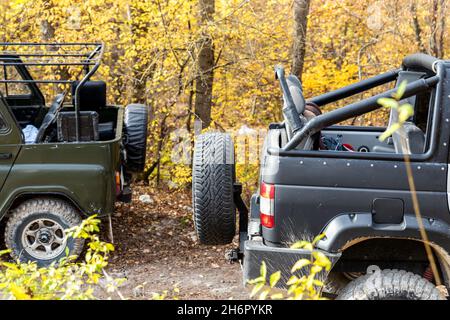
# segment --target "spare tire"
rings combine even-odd
[[[221,133],[208,133],[198,136],[195,144],[192,175],[193,179],[192,184],[192,192],[194,215],[194,222],[197,235],[200,243],[208,245],[221,245],[231,243],[235,235],[236,229],[236,210],[233,198],[233,190],[235,179],[234,148],[232,140],[230,135]]]
[[[128,172],[139,173],[145,170],[147,137],[148,117],[148,107],[141,104],[130,104],[125,108],[124,123],[124,144],[126,151],[126,157],[125,166]]]

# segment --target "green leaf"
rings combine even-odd
[[[316,274],[320,272],[320,270],[321,272],[323,268],[321,266],[317,265],[313,265],[311,268],[311,274]]]
[[[318,242],[324,238],[325,236],[325,234],[321,234],[317,236],[316,236],[313,241],[312,244],[313,245],[317,244],[317,242]]]
[[[248,284],[253,285],[259,283],[265,283],[265,281],[266,279],[261,276],[255,279],[252,279],[247,281]]]
[[[297,276],[293,275],[293,277],[292,275],[288,281],[287,281],[286,285],[289,286],[297,283],[299,279]]]
[[[398,107],[399,106],[397,101],[393,99],[389,98],[381,98],[377,100],[378,101],[376,102],[384,107],[388,108],[397,109]]]
[[[7,250],[1,250],[0,252],[0,256],[10,253],[12,251],[9,249],[5,249]]]
[[[266,263],[263,261],[260,268],[260,273],[262,278],[264,278],[264,281],[266,279],[267,275],[267,270]]]
[[[269,297],[273,300],[279,300],[283,299],[283,294],[281,293],[275,293],[277,294],[273,294]]]
[[[402,124],[414,115],[414,108],[409,104],[405,104],[399,107],[399,120],[400,124]]]
[[[259,300],[266,300],[267,297],[270,291],[269,290],[265,290],[261,292],[259,296]]]
[[[400,100],[403,96],[406,90],[407,84],[408,84],[407,80],[403,80],[405,81],[402,81],[398,88],[396,93],[392,96],[397,100]]]
[[[278,271],[274,273],[270,276],[269,283],[271,288],[275,287],[279,280],[280,280],[281,276],[281,271]]]
[[[16,271],[20,270],[19,269],[18,264],[11,263],[7,262],[2,262],[3,265],[9,269]]]
[[[294,265],[291,270],[292,273],[301,269],[306,266],[311,264],[311,261],[307,259],[299,259]]]
[[[311,251],[313,250],[313,246],[310,242],[306,241],[299,241],[295,243],[289,248],[294,249],[303,249]]]
[[[297,242],[292,245],[291,244],[291,249],[305,249],[309,250],[310,249],[307,249],[311,247],[311,243],[307,241],[299,241]]]
[[[311,288],[313,285],[314,279],[315,281],[314,276],[316,275],[312,274],[308,276],[305,286],[307,287],[305,288]]]
[[[251,292],[250,297],[253,297],[263,288],[264,284],[265,283],[258,283],[260,284],[256,284],[253,288]]]
[[[384,132],[380,135],[379,140],[379,141],[383,142],[395,132],[402,127],[401,126],[399,123],[394,123]]]
[[[322,287],[325,285],[322,281],[315,279],[313,282],[313,284],[317,286]]]
[[[312,254],[314,258],[314,264],[322,267],[327,269],[328,271],[331,267],[331,262],[326,255],[319,251],[314,251]]]
[[[31,295],[30,297],[23,288],[13,283],[11,283],[10,286],[10,290],[13,296],[18,300],[27,300],[31,299]]]

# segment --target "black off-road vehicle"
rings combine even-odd
[[[321,233],[326,236],[315,246],[332,261],[333,268],[326,276],[328,284],[324,290],[342,299],[442,299],[450,285],[450,204],[449,177],[450,108],[450,61],[443,61],[424,54],[415,54],[405,58],[400,69],[394,70],[329,93],[304,101],[300,80],[293,76],[285,78],[283,68],[276,69],[277,77],[280,81],[285,103],[283,110],[285,122],[270,125],[262,152],[260,178],[260,191],[252,197],[249,214],[240,197],[240,186],[235,182],[234,149],[230,136],[222,133],[210,133],[199,136],[196,142],[193,169],[193,196],[195,225],[200,242],[204,244],[226,244],[231,242],[235,234],[237,208],[239,212],[239,248],[230,255],[231,259],[241,260],[245,280],[257,278],[262,261],[266,262],[269,273],[281,270],[285,279],[290,276],[288,271],[298,259],[310,257],[311,251],[290,249],[290,245],[299,240],[310,240]],[[387,128],[380,127],[341,126],[342,122],[382,108],[377,99],[391,97],[405,79],[408,83],[401,102],[409,102],[414,108],[415,114],[385,142],[380,142],[379,137]],[[391,90],[325,113],[320,112],[320,107],[392,82],[394,86]],[[409,157],[421,214],[421,222],[416,216],[406,168],[405,153]],[[420,230],[422,224],[434,257],[439,274],[433,274]],[[397,109],[391,109],[390,124],[397,123],[399,115]]]
[[[81,223],[83,217],[95,214],[108,217],[113,211],[115,201],[129,201],[131,197],[130,181],[133,174],[142,171],[145,165],[148,107],[134,104],[125,108],[106,104],[106,83],[102,81],[92,81],[91,78],[99,68],[104,49],[102,43],[0,43],[0,217],[6,222],[5,235],[6,246],[12,250],[11,256],[26,261],[37,261],[39,265],[48,265],[66,255],[66,247],[71,255],[78,255],[84,246],[82,240],[66,239],[65,230]],[[54,100],[49,103],[45,100],[45,93]]]

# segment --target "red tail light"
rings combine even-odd
[[[120,172],[118,172],[116,171],[115,175],[116,191],[116,195],[120,195],[121,191],[122,193],[121,182],[121,176]]]
[[[261,183],[260,194],[260,217],[262,225],[267,228],[273,228],[275,223],[274,218],[274,206],[275,190],[275,186],[263,183]]]

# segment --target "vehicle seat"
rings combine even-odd
[[[46,114],[38,131],[35,142],[37,143],[42,142],[45,137],[45,134],[50,125],[54,122],[57,113],[59,109],[62,105],[64,100],[64,94],[58,94],[53,101],[47,113]]]
[[[392,136],[396,153],[401,154],[420,154],[424,153],[425,143],[425,133],[412,122],[405,122],[402,127],[395,132]]]
[[[425,143],[425,135],[423,131],[413,123],[412,122],[408,122],[404,124],[404,126],[406,134],[407,144],[409,148],[410,153],[413,154],[419,154],[424,153]]]
[[[110,121],[112,122],[109,122],[99,123],[98,129],[99,131],[99,140],[102,141],[106,141],[111,140],[115,138],[115,131],[114,122]]]
[[[425,143],[425,136],[424,132],[411,121],[406,121],[402,127],[392,134],[395,151],[398,154],[419,154],[424,153]],[[426,74],[419,72],[401,71],[397,80],[396,89],[405,80],[409,83],[423,78]],[[398,113],[397,109],[391,109],[388,128],[393,124],[398,122]],[[398,103],[401,105],[407,103],[411,104],[414,107],[416,103],[416,96],[403,99]]]
[[[79,103],[80,111],[92,111],[96,112],[101,116],[102,115],[101,110],[106,107],[106,83],[103,81],[88,81],[80,88],[79,95]],[[98,122],[99,138],[101,141],[105,141],[109,140],[114,139],[115,135],[115,129],[114,122]],[[72,95],[73,103],[75,106],[75,91],[80,81],[74,81],[72,84]]]
[[[101,109],[106,108],[106,83],[103,81],[88,81],[80,88],[79,95],[79,103],[80,111],[93,111],[97,112]],[[75,106],[75,91],[80,81],[74,81],[72,84],[72,95],[73,103]]]

